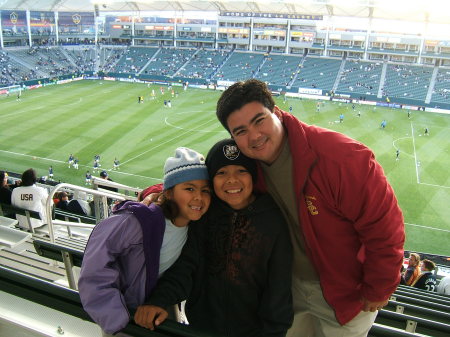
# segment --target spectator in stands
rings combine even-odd
[[[398,284],[402,285],[406,285],[405,277],[404,277],[406,270],[406,269],[403,264],[401,265],[400,274],[401,274],[400,283]]]
[[[11,201],[14,206],[21,208],[38,212],[42,220],[36,219],[30,219],[30,223],[33,229],[42,226],[47,222],[46,204],[48,197],[48,193],[46,189],[35,185],[37,181],[36,171],[31,168],[23,172],[21,186],[14,189],[12,193]],[[19,223],[19,226],[26,229],[30,229],[28,223],[26,216],[17,214],[16,217]]]
[[[437,287],[437,293],[441,294],[450,295],[450,276],[444,276],[440,281]]]
[[[58,202],[56,203],[56,207],[59,209],[66,211],[68,210],[69,200],[68,194],[66,192],[62,191],[58,194]]]
[[[372,152],[362,144],[339,133],[306,124],[275,106],[271,92],[263,82],[253,79],[244,82],[237,82],[224,91],[217,104],[217,115],[221,123],[230,133],[243,153],[258,161],[259,172],[257,186],[262,191],[269,191],[282,210],[289,225],[294,248],[293,291],[295,317],[293,326],[286,336],[304,336],[315,333],[330,336],[366,336],[376,316],[376,311],[385,306],[400,280],[400,267],[403,261],[404,229],[403,217],[393,191]]]
[[[292,252],[287,226],[273,200],[268,194],[258,195],[253,192],[253,183],[256,179],[256,163],[241,153],[232,139],[224,139],[215,144],[209,152],[206,161],[215,196],[208,212],[198,223],[192,224],[189,230],[188,241],[178,261],[165,273],[152,293],[147,305],[139,307],[135,316],[136,323],[153,330],[154,319],[156,315],[158,325],[168,316],[164,308],[187,299],[186,312],[190,326],[209,335],[241,337],[285,336],[293,317],[290,284],[291,280]],[[222,295],[225,289],[227,298]]]
[[[419,254],[415,253],[411,253],[409,256],[408,266],[405,275],[405,280],[407,285],[412,285],[417,278],[419,277],[420,273],[420,258]]]
[[[208,174],[203,156],[195,151],[187,148],[177,148],[174,157],[168,157],[164,167],[164,184],[163,201],[159,206],[155,204],[148,206],[141,203],[127,201],[117,206],[112,216],[100,222],[93,231],[86,247],[78,286],[81,300],[84,308],[96,323],[100,325],[106,336],[120,331],[128,324],[130,317],[129,310],[135,309],[142,304],[156,283],[159,276],[173,264],[178,257],[187,238],[187,226],[190,221],[199,219],[208,209],[211,197],[208,181]]]
[[[67,210],[70,212],[81,215],[87,216],[91,216],[92,214],[92,210],[90,205],[88,201],[87,200],[87,196],[85,192],[77,191],[76,191],[72,200],[69,201],[67,205]]]
[[[413,287],[425,290],[432,291],[436,291],[436,283],[437,285],[436,277],[433,273],[432,271],[434,270],[436,266],[434,262],[427,259],[424,259],[421,263],[421,272],[420,276],[416,279],[412,285]]]
[[[0,202],[6,204],[11,204],[11,200],[12,190],[8,183],[8,176],[7,172],[3,171],[0,171]]]
[[[106,186],[107,185],[98,184],[98,187],[103,189],[108,190],[115,192],[118,192],[118,189],[114,187]],[[113,181],[109,176],[107,172],[103,170],[100,174],[100,178],[111,182]]]

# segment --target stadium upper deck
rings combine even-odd
[[[222,3],[221,12],[214,8],[204,8],[208,2],[184,1],[180,4],[184,10],[195,4],[197,9],[208,10],[210,14],[195,18],[154,16],[134,18],[126,12],[122,16],[105,12],[112,10],[118,2],[93,8],[82,1],[75,6],[73,1],[63,1],[55,5],[45,1],[39,2],[39,8],[30,7],[27,2],[7,1],[1,7],[1,23],[0,44],[10,54],[2,58],[1,84],[5,85],[48,76],[60,76],[64,73],[101,71],[129,76],[139,76],[144,79],[173,80],[233,81],[254,77],[263,79],[280,91],[295,91],[301,88],[345,93],[355,97],[368,96],[372,99],[384,100],[386,96],[397,98],[397,102],[450,108],[448,74],[450,70],[450,38],[437,38],[432,29],[437,23],[448,22],[429,8],[422,12],[420,7],[398,9],[391,6],[389,14],[382,11],[382,4],[372,1],[369,7],[358,1],[357,10],[345,5],[336,5],[331,1],[300,7],[286,0],[276,8],[266,5],[263,11],[246,1],[239,4]],[[43,52],[40,59],[34,59],[24,51],[11,51],[11,48],[30,46],[35,49],[39,46],[53,47],[60,45],[76,45],[68,49],[58,49],[52,63]],[[422,20],[406,33],[380,24],[386,19]],[[121,48],[95,49],[96,45],[131,46],[124,56]],[[361,21],[357,29],[353,22],[342,23],[344,14]],[[407,76],[406,72],[394,69],[407,69],[427,76]],[[139,3],[140,10],[158,9]],[[124,1],[120,10],[127,9],[128,2]],[[441,24],[440,29],[445,30],[449,25]],[[59,12],[49,12],[47,6]],[[80,44],[93,46],[78,48]],[[13,74],[12,69],[17,69],[19,74]]]

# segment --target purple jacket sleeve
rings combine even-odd
[[[126,266],[121,266],[117,261],[128,248],[142,242],[142,232],[136,218],[130,214],[119,214],[106,219],[101,222],[94,228],[87,245],[84,256],[78,285],[81,301],[85,310],[98,325],[107,333],[111,334],[119,331],[127,325],[130,319],[129,313],[125,303],[124,297],[121,292],[120,277],[122,273],[127,273]]]

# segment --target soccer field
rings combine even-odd
[[[120,171],[108,171],[114,181],[141,188],[161,181],[164,161],[179,146],[191,147],[205,154],[214,142],[229,135],[215,118],[215,106],[220,93],[208,90],[190,89],[184,92],[181,87],[173,87],[180,94],[173,99],[165,86],[165,94],[161,95],[159,87],[140,84],[102,81],[79,81],[72,83],[23,92],[19,102],[14,95],[0,98],[0,115],[2,119],[2,128],[0,134],[0,168],[20,173],[31,166],[41,175],[47,175],[49,166],[53,165],[55,179],[83,186],[86,170],[92,171],[94,155],[101,154],[101,169],[111,170],[114,158],[120,159]],[[294,114],[305,122],[332,129],[346,134],[364,143],[374,151],[396,193],[405,218],[407,236],[406,249],[432,253],[450,255],[450,115],[413,111],[409,120],[405,110],[356,105],[355,112],[350,104],[323,102],[320,112],[316,112],[316,101],[291,99],[284,103],[282,98],[276,98],[277,104],[286,111],[292,106]],[[78,171],[68,168],[67,160],[71,153],[80,159],[80,167]],[[172,108],[164,107],[163,100],[172,100]],[[379,126],[382,120],[388,121],[385,130]],[[343,124],[338,122],[341,112],[345,115]],[[152,101],[150,94],[153,88],[157,98]],[[400,160],[396,160],[396,148],[400,149]],[[144,102],[138,105],[138,96],[144,96]],[[427,137],[424,133],[426,126],[430,133]]]

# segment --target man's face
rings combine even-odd
[[[236,110],[230,114],[227,120],[227,124],[232,136],[243,153],[249,157],[263,162],[267,164],[272,164],[277,158],[281,151],[284,137],[284,130],[281,122],[277,115],[258,102],[246,103],[241,109]]]

